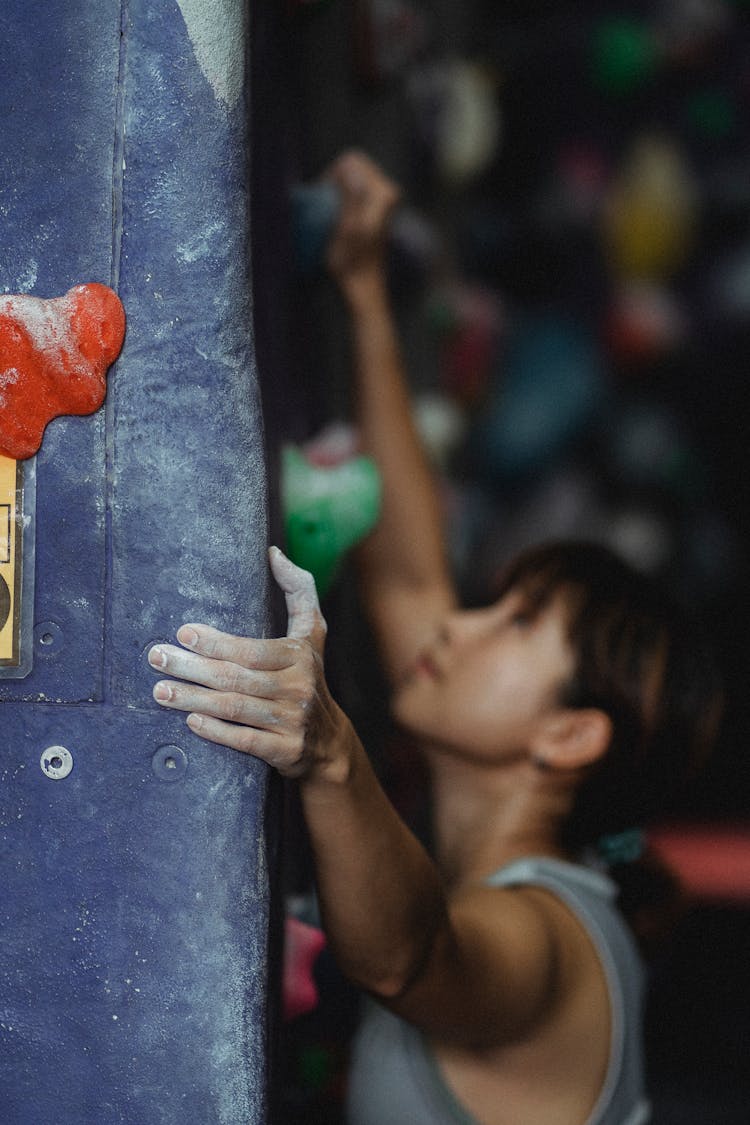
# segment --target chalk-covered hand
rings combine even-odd
[[[171,678],[158,681],[153,689],[154,699],[163,706],[188,712],[187,723],[193,731],[208,740],[250,754],[267,762],[288,778],[337,777],[346,766],[352,734],[348,719],[330,696],[324,675],[323,652],[326,630],[312,576],[294,565],[277,547],[270,548],[271,571],[285,595],[288,614],[287,637],[275,639],[254,639],[231,635],[204,624],[185,624],[176,632],[180,645],[159,644],[151,648],[148,655],[150,666]]]

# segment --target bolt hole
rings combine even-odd
[[[56,770],[61,769],[63,765],[63,761],[61,757],[56,755],[50,759],[49,763],[51,767]]]
[[[183,775],[187,765],[187,757],[179,747],[174,745],[165,745],[158,748],[152,759],[152,767],[157,777],[166,782],[177,782]]]
[[[40,640],[41,644],[48,646],[54,643],[54,635],[50,632],[45,632],[41,635]]]

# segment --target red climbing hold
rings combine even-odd
[[[292,916],[287,916],[285,920],[284,966],[283,973],[283,1018],[288,1021],[313,1010],[318,1004],[318,993],[313,974],[313,964],[326,944],[326,938],[322,931],[298,920]]]
[[[77,285],[62,297],[45,299],[22,295],[0,295],[0,453],[18,461],[33,456],[40,448],[45,428],[51,419],[60,415],[84,415],[92,413],[102,405],[106,394],[106,371],[119,355],[125,334],[125,313],[118,296],[107,286],[97,283]]]

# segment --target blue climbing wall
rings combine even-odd
[[[264,847],[266,782],[264,766],[196,739],[178,716],[156,709],[145,652],[153,642],[170,639],[183,620],[206,620],[231,631],[267,632],[266,495],[262,424],[253,346],[250,292],[247,119],[249,30],[243,0],[4,0],[0,13],[0,123],[0,291],[55,297],[81,281],[101,281],[116,288],[126,308],[127,334],[121,358],[110,373],[106,406],[93,417],[55,419],[27,473],[27,514],[37,508],[26,538],[24,563],[34,567],[35,587],[29,621],[32,668],[26,677],[0,677],[0,845],[3,893],[0,899],[0,1120],[7,1125],[244,1125],[266,1119],[265,1019],[269,889]],[[74,766],[65,778],[51,778],[39,764],[47,747],[66,748]]]

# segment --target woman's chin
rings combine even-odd
[[[423,709],[419,705],[419,698],[413,681],[410,680],[401,685],[392,695],[390,703],[390,714],[395,723],[405,731],[418,737],[423,733],[420,720]]]

